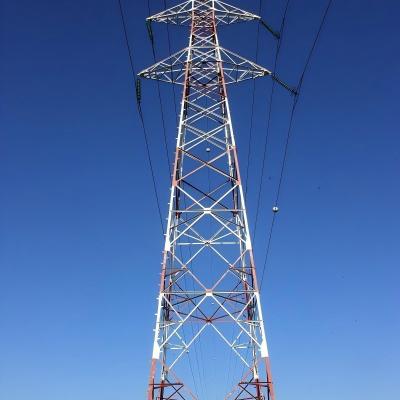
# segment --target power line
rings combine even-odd
[[[247,197],[248,183],[248,178],[250,166],[250,159],[252,148],[252,139],[253,127],[254,117],[255,95],[255,79],[253,79],[252,94],[252,101],[251,110],[250,123],[249,136],[248,145],[247,162],[246,167],[245,190],[245,197]],[[256,49],[255,62],[258,63],[259,51],[259,45],[260,27],[260,23],[258,23],[257,26],[256,45]],[[261,16],[262,6],[262,0],[259,0],[258,15]]]
[[[277,192],[275,200],[275,207],[277,207],[280,195],[283,178],[287,157],[287,152],[291,135],[293,123],[294,114],[296,109],[296,105],[298,104],[298,96],[297,94],[293,101],[293,102],[289,119],[289,123],[288,128],[284,150],[284,154],[281,166],[281,170],[280,175]],[[270,251],[271,242],[277,214],[274,211],[268,237],[266,253],[263,265],[262,273],[260,283],[260,291],[262,286],[264,278],[267,263]]]
[[[163,129],[164,143],[168,165],[168,169],[171,177],[172,177],[171,166],[168,147],[164,114],[164,110],[161,96],[160,85],[159,81],[157,81],[157,85],[158,97],[160,108],[161,117]],[[151,21],[147,26],[148,31],[150,40],[152,47],[152,51],[153,57],[155,64],[157,61],[154,39],[154,34],[151,27]],[[195,377],[194,371],[191,358],[188,352],[188,359],[190,372],[192,377],[194,386],[197,394],[199,393],[197,381]],[[194,346],[195,359],[197,367],[197,371],[201,382],[199,359],[198,356],[197,348],[198,347]],[[176,118],[178,118],[176,100],[175,85],[170,85],[172,86],[174,105]],[[169,56],[172,54],[169,27],[166,23],[167,28],[167,32],[168,46]],[[148,11],[149,15],[153,14],[151,13],[150,0],[148,0],[147,3]],[[185,342],[187,343],[185,331],[183,325],[182,327],[183,337]],[[193,325],[191,324],[192,335],[195,336]],[[165,9],[167,9],[167,5],[166,0],[163,0]],[[202,391],[204,397],[204,386],[201,386]],[[181,257],[182,259],[182,248],[180,248]],[[184,280],[186,283],[186,276],[184,276]],[[186,202],[184,198],[185,207],[186,209]],[[194,284],[192,281],[193,289],[194,291]],[[204,366],[203,368],[203,377],[204,375]],[[189,250],[190,254],[191,252],[190,248]]]
[[[279,201],[281,190],[287,159],[288,149],[291,136],[295,111],[298,103],[300,91],[303,83],[305,74],[307,71],[314,51],[327,17],[328,13],[333,2],[333,0],[329,0],[327,4],[313,43],[309,51],[304,67],[300,76],[299,83],[297,87],[297,94],[294,98],[290,115],[284,150],[283,160],[282,161],[278,187],[275,200],[275,206],[277,206]],[[277,214],[274,212],[268,238],[266,253],[264,261],[260,283],[260,290],[262,286],[267,263],[270,251],[271,242]]]
[[[255,221],[253,233],[253,241],[255,241],[258,220],[262,194],[261,189],[264,176],[267,151],[269,137],[270,131],[270,125],[271,121],[273,100],[275,88],[276,81],[272,80],[271,90],[270,93],[268,111],[266,132],[264,144],[261,173],[260,179],[258,187],[257,203],[256,208]],[[274,65],[274,73],[276,73],[278,60],[282,42],[283,34],[285,26],[287,13],[289,6],[291,0],[287,0],[285,8],[283,14],[279,32],[279,38],[277,42],[276,47]]]
[[[144,120],[140,102],[140,98],[138,94],[138,89],[140,86],[138,79],[136,78],[136,74],[134,65],[134,61],[133,52],[129,41],[123,8],[121,1],[122,0],[118,0],[119,9],[124,33],[125,41],[128,53],[130,65],[131,70],[136,92],[136,99],[137,109],[141,123],[143,135],[144,137],[147,156],[151,174],[156,202],[160,221],[161,229],[164,235],[164,228],[162,216],[156,183],[153,165],[152,163],[149,145],[148,135]]]
[[[171,85],[173,94],[174,105],[176,120],[178,124],[178,119],[179,119],[177,106],[176,97],[175,85]],[[173,54],[172,53],[171,41],[170,37],[169,24],[166,24],[167,35],[168,49],[169,55]],[[167,1],[165,0],[163,0],[164,6],[166,10],[167,8]]]
[[[204,360],[202,346],[200,341],[199,352],[196,345],[192,346],[194,347],[195,358],[199,377],[201,382],[200,368],[199,357],[198,353],[200,353],[201,360]],[[173,98],[176,120],[177,126],[179,122],[178,106],[177,106],[175,84],[171,85]],[[172,50],[170,34],[169,25],[170,24],[166,24],[167,35],[168,51],[169,57],[172,53]],[[203,381],[205,381],[205,376],[204,361],[201,362],[202,367],[201,371],[203,376]],[[205,390],[204,385],[201,385],[201,389],[203,394],[203,397],[207,397],[204,391]],[[186,204],[186,196],[183,199],[184,208],[186,209],[187,205]],[[167,0],[163,0],[164,8],[167,9]],[[189,253],[191,259],[192,257],[192,250],[189,245]],[[194,328],[192,323],[191,325],[191,330],[194,337]],[[194,282],[192,280],[192,284],[193,292],[195,289]]]
[[[276,81],[273,78],[270,94],[268,112],[266,133],[264,145],[262,164],[262,170],[260,180],[258,187],[258,191],[256,212],[254,228],[253,233],[253,242],[255,239],[256,229],[257,225],[260,205],[261,195],[261,190],[264,172],[265,168],[266,154],[269,134],[270,128],[270,123],[272,111],[272,103]],[[287,1],[283,14],[280,27],[279,32],[275,32],[264,23],[261,21],[262,24],[266,27],[268,31],[274,35],[277,40],[275,55],[274,65],[273,69],[273,73],[276,74],[277,68],[277,63],[281,46],[283,33],[285,25],[287,12],[289,6],[290,0]],[[246,177],[246,194],[247,192],[247,175]],[[260,11],[259,15],[261,16],[261,0],[260,3]],[[241,373],[242,377],[244,373],[244,366]],[[246,356],[247,357],[249,349],[246,349]],[[253,106],[254,104],[254,90],[253,92]],[[250,150],[250,144],[249,146],[249,152]]]
[[[160,108],[160,113],[162,124],[163,132],[163,136],[165,151],[169,174],[171,175],[171,165],[169,153],[167,137],[165,121],[164,112],[161,94],[160,83],[157,79],[157,88],[158,100]],[[147,22],[147,27],[152,48],[152,52],[154,61],[155,64],[157,62],[153,32],[151,26],[151,21]],[[147,1],[148,11],[149,15],[151,15],[150,0]]]
[[[249,136],[248,143],[247,162],[246,167],[245,188],[244,195],[247,199],[248,183],[248,178],[250,166],[250,162],[252,149],[252,138],[254,118],[255,94],[255,90],[256,86],[255,83],[255,79],[253,79],[252,86],[252,95],[251,112],[250,119]],[[256,43],[255,62],[258,63],[259,52],[259,48],[260,26],[261,22],[257,23]],[[258,10],[258,14],[261,18],[262,10],[262,0],[259,0]],[[234,374],[234,370],[236,369],[237,359],[235,357],[235,362],[233,370],[232,369],[232,374]],[[227,376],[227,383],[229,386],[229,381],[230,367]],[[229,358],[229,366],[231,361],[232,353],[230,353]],[[232,339],[234,335],[234,326],[232,329]],[[248,353],[248,348],[246,352],[246,358]],[[244,368],[243,366],[243,370],[241,375],[243,375]]]

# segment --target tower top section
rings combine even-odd
[[[260,17],[218,0],[191,0],[163,11],[146,19],[149,24],[153,21],[191,26],[191,34],[189,46],[160,61],[139,73],[140,77],[176,84],[185,84],[187,67],[190,63],[189,72],[196,75],[198,84],[219,85],[218,80],[210,79],[218,66],[222,67],[224,72],[224,80],[226,84],[234,83],[267,75],[272,75],[271,71],[233,52],[223,48],[219,44],[216,29],[217,24],[230,24],[242,21],[259,20]]]
[[[261,20],[260,16],[251,13],[218,0],[190,0],[183,3],[179,4],[147,18],[148,22],[154,21],[179,25],[185,25],[190,26],[194,16],[208,15],[212,12],[216,25],[223,24],[230,24],[254,20]]]
[[[218,85],[218,81],[213,81],[210,77],[215,70],[216,65],[223,69],[225,85],[265,76],[269,76],[294,95],[296,91],[284,82],[271,71],[261,66],[256,63],[220,46],[216,29],[218,24],[229,24],[254,20],[260,22],[277,40],[280,35],[267,25],[259,16],[218,0],[190,0],[165,10],[147,18],[149,33],[152,38],[151,24],[153,21],[173,24],[191,26],[191,32],[189,46],[154,64],[139,73],[139,77],[170,83],[184,85],[187,79],[186,71],[197,76],[197,84]]]

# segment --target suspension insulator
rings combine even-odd
[[[146,21],[146,26],[149,38],[152,44],[154,44],[154,36],[153,34],[151,21],[147,20],[149,21]]]
[[[138,78],[135,83],[136,94],[136,98],[139,105],[141,102],[141,80],[142,79]]]
[[[271,28],[264,20],[260,19],[260,21],[261,25],[265,28],[278,40],[280,39],[280,32],[278,32]]]
[[[279,84],[284,88],[289,91],[292,95],[297,96],[298,94],[298,89],[290,86],[283,81],[275,74],[271,74],[271,78]]]

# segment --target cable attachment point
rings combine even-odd
[[[260,23],[274,36],[277,40],[279,40],[281,35],[280,36],[280,32],[278,32],[271,28],[264,20],[260,19]]]
[[[277,75],[273,74],[271,74],[272,79],[282,86],[284,88],[289,91],[292,95],[296,96],[298,95],[298,91],[297,88],[294,88],[290,86],[281,80]]]

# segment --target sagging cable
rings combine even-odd
[[[265,22],[265,21],[261,19],[259,20],[262,26],[267,29],[267,31],[271,33],[277,40],[279,40],[281,36],[280,32],[276,31]]]

